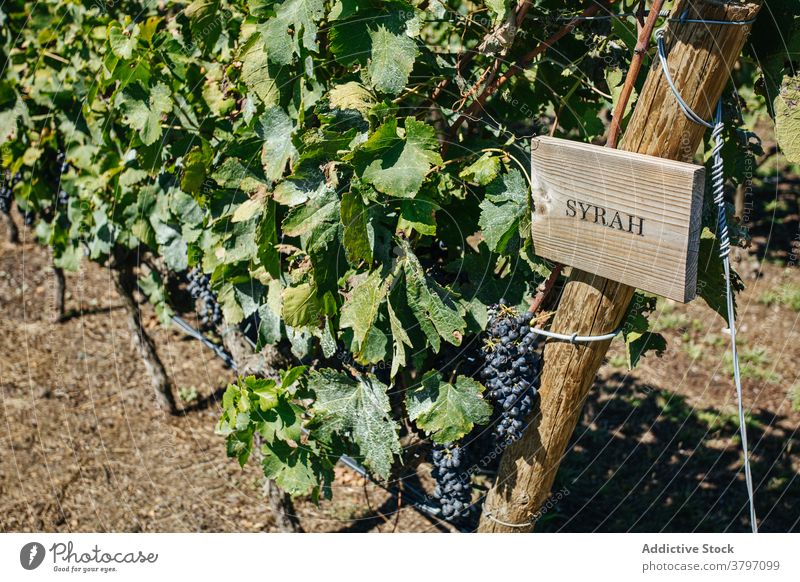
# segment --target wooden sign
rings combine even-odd
[[[550,137],[534,137],[532,144],[532,193],[533,199],[532,232],[535,251],[539,256],[656,294],[683,302],[691,301],[696,295],[697,268],[705,171],[701,166]]]

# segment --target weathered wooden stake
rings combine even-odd
[[[537,510],[546,500],[589,390],[610,343],[603,342],[575,345],[565,342],[549,341],[545,349],[541,387],[540,411],[520,441],[513,444],[504,452],[496,483],[487,495],[479,528],[480,532],[524,532],[533,530]],[[710,119],[750,30],[750,25],[722,25],[670,22],[665,37],[672,76],[687,104],[706,119]],[[705,128],[690,121],[679,108],[658,65],[653,64],[619,149],[690,162],[703,137]],[[554,331],[593,335],[606,333],[616,328],[624,317],[634,291],[631,287],[574,269],[566,285],[552,327]],[[723,2],[719,0],[679,0],[671,12],[679,16],[687,7],[691,18],[737,21],[751,20],[758,14],[762,1]]]

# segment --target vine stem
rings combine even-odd
[[[510,66],[508,70],[494,79],[456,120],[451,127],[449,133],[450,142],[454,139],[460,126],[469,118],[473,116],[485,103],[488,98],[513,77],[524,70],[532,60],[544,52],[564,36],[573,30],[577,24],[587,17],[599,12],[600,6],[596,4],[592,4],[583,10],[581,15],[571,20],[555,33],[539,44]]]
[[[616,148],[622,119],[643,63],[644,57],[648,49],[652,33],[664,3],[664,0],[654,0],[646,20],[640,30],[629,69],[618,101],[613,112],[606,147]]]
[[[564,267],[564,265],[557,263],[554,267],[544,283],[544,285],[534,298],[529,309],[532,314],[539,310],[554,286]]]

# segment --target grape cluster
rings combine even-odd
[[[22,177],[20,173],[12,174],[10,170],[7,169],[3,171],[2,179],[2,183],[0,183],[0,209],[4,214],[8,214],[10,211],[11,205],[13,198],[13,188],[20,182]]]
[[[436,482],[434,497],[439,500],[441,504],[442,516],[446,519],[457,517],[464,517],[468,514],[471,504],[471,492],[469,474],[464,472],[461,468],[466,456],[464,449],[457,444],[441,445],[436,444],[433,449],[432,455],[433,463],[433,476]]]
[[[67,192],[61,187],[61,178],[68,169],[69,165],[66,160],[65,153],[62,151],[57,154],[56,159],[56,165],[57,163],[56,172],[57,174],[55,182],[56,186],[58,189],[56,201],[58,206],[62,207],[67,205],[69,196]]]
[[[484,365],[480,373],[488,390],[487,394],[499,410],[499,418],[493,428],[494,435],[500,441],[520,439],[523,431],[525,419],[531,412],[538,390],[541,367],[541,356],[535,350],[538,336],[531,329],[532,313],[526,312],[517,316],[512,309],[500,304],[494,311],[489,327],[489,336],[482,350]]]
[[[187,278],[188,282],[187,289],[193,299],[200,302],[198,313],[201,324],[205,329],[212,329],[219,325],[222,321],[222,311],[217,301],[217,297],[210,287],[210,277],[201,271],[199,268],[195,267],[189,271]]]

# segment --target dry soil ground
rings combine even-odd
[[[52,323],[52,279],[47,251],[29,241],[19,245],[0,243],[0,405],[0,531],[273,531],[274,523],[262,494],[257,468],[242,469],[225,457],[223,440],[214,434],[219,391],[233,376],[210,351],[176,331],[160,327],[146,306],[145,318],[176,386],[198,396],[187,403],[185,416],[172,417],[155,410],[144,368],[132,347],[120,304],[107,270],[87,262],[79,273],[67,275],[67,307],[72,315],[64,323]],[[722,319],[698,301],[686,306],[662,302],[657,323],[670,342],[664,357],[649,356],[635,372],[627,373],[620,344],[614,346],[593,390],[556,482],[562,498],[540,518],[539,531],[718,531],[747,529],[740,449],[736,435],[735,402]],[[759,512],[764,531],[800,530],[800,441],[800,386],[797,369],[800,353],[800,277],[789,256],[794,216],[777,257],[762,243],[762,277],[751,281],[740,299],[741,342],[750,429]],[[396,504],[381,490],[339,466],[333,500],[317,506],[302,499],[295,504],[303,527],[309,531],[436,531],[440,529],[413,510]]]

